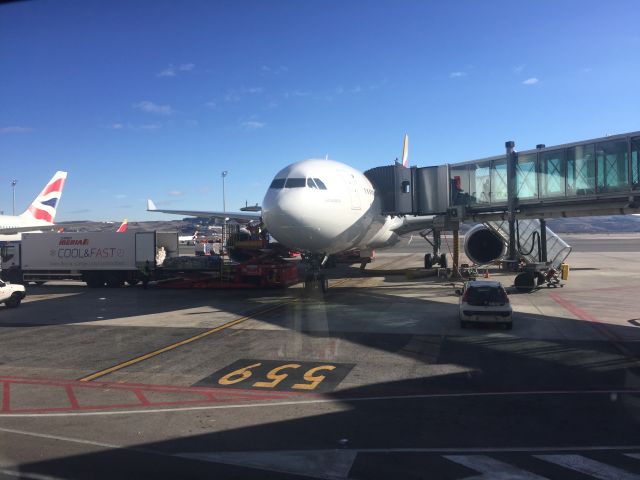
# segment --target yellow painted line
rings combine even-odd
[[[293,298],[292,300],[280,303],[276,305],[262,309],[246,316],[241,317],[186,339],[134,358],[88,375],[79,379],[79,381],[88,382],[156,356],[196,341],[250,319],[256,316],[273,311],[295,301]]]
[[[270,312],[296,301],[298,299],[292,299],[273,306],[262,309],[246,316],[244,316],[186,339],[161,348],[107,368],[93,373],[79,379],[79,381],[88,382],[122,369],[154,357],[196,341],[223,330],[255,317],[255,316]],[[342,284],[349,280],[355,280],[355,278],[348,278],[336,282],[330,287],[334,287]],[[380,267],[383,267],[398,260],[394,259]]]

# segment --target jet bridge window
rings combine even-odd
[[[285,179],[274,179],[271,184],[269,188],[276,189],[281,189],[283,188],[285,183]]]
[[[306,179],[304,178],[287,178],[285,185],[285,188],[304,188],[306,185]]]

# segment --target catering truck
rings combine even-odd
[[[150,232],[24,233],[21,241],[0,242],[2,279],[13,284],[42,283],[51,280],[82,280],[90,287],[121,287],[126,283],[131,285],[153,281],[157,287],[173,288],[283,288],[298,282],[297,263],[285,260],[275,251],[262,244],[254,245],[252,241],[237,241],[226,243],[230,254],[201,256],[189,255],[179,257],[179,238],[177,232]]]
[[[151,232],[142,232],[23,233],[21,241],[5,242],[1,245],[2,265],[2,278],[13,283],[44,282],[51,280],[70,279],[84,281],[91,287],[119,287],[126,283],[133,285],[149,279],[166,258],[178,255],[178,232]]]

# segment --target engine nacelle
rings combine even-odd
[[[475,264],[487,264],[504,256],[506,252],[506,244],[502,239],[487,227],[483,225],[476,225],[465,234],[464,245],[464,250],[467,257]]]

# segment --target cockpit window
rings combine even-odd
[[[281,189],[283,188],[285,183],[285,179],[274,179],[271,184],[269,188],[277,189]]]
[[[327,190],[327,188],[323,182],[319,179],[317,178],[312,179],[314,180],[319,189],[326,190]]]
[[[318,188],[316,184],[315,183],[312,178],[307,178],[307,187],[316,189]]]
[[[285,185],[285,188],[302,188],[306,186],[306,179],[304,178],[287,178]]]

